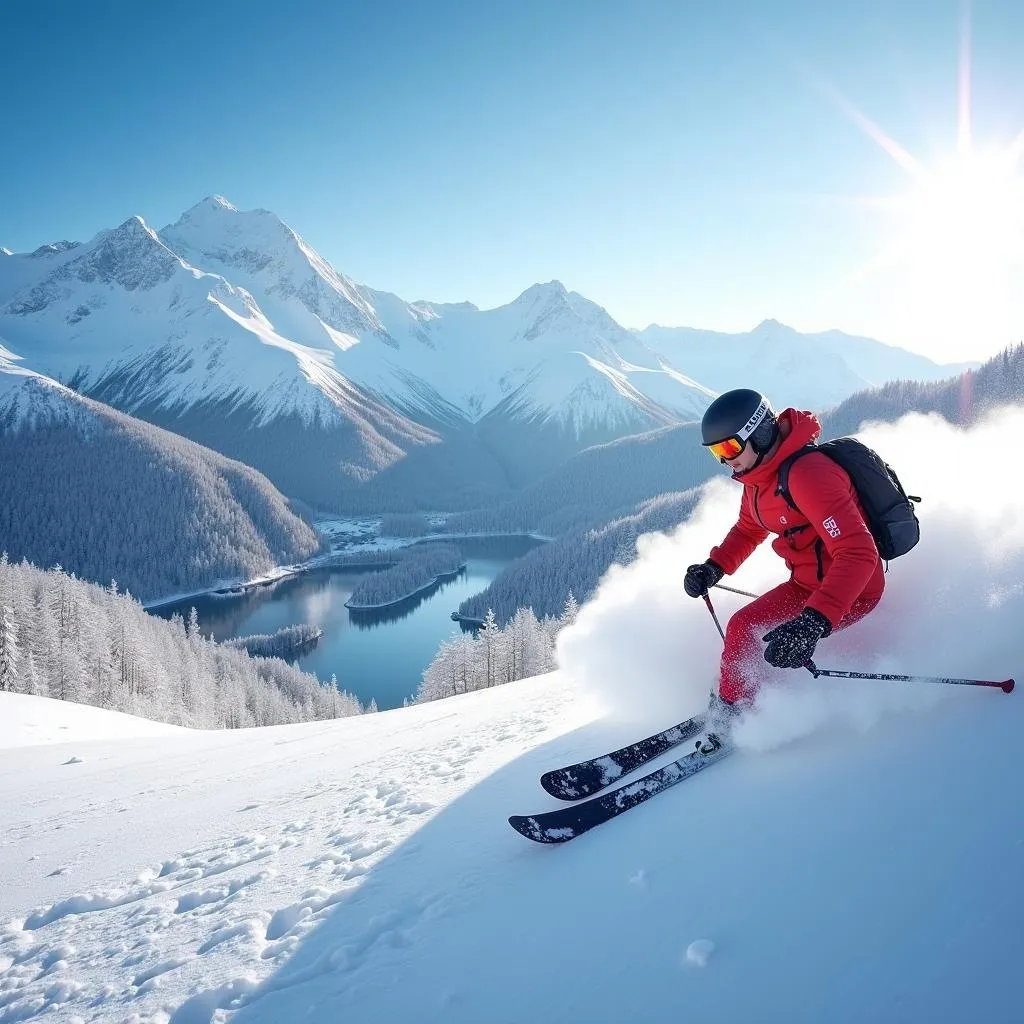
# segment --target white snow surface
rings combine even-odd
[[[534,847],[507,827],[505,815],[554,805],[535,782],[543,770],[634,737],[635,730],[590,717],[566,677],[556,674],[434,704],[356,719],[261,730],[83,740],[0,752],[0,793],[4,810],[0,912],[0,1019],[110,1021],[235,1021],[498,1022],[570,1020],[677,1020],[682,1008],[701,1019],[857,1022],[1011,1021],[1019,1003],[1022,896],[1019,872],[1024,813],[1018,794],[1024,704],[989,692],[895,715],[867,735],[819,735],[765,754],[740,754],[564,847]],[[0,714],[12,715],[10,695],[0,695]]]
[[[16,693],[3,693],[2,699],[3,714],[0,718],[0,750],[49,744],[82,743],[100,740],[181,734],[187,731],[178,727],[88,705]]]

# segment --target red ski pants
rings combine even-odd
[[[731,703],[752,700],[757,693],[764,646],[762,638],[770,629],[801,614],[810,592],[791,581],[787,581],[746,605],[732,616],[726,629],[725,642],[721,663],[719,692],[722,699]],[[832,632],[848,627],[866,616],[877,605],[880,595],[859,599]]]

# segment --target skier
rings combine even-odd
[[[705,562],[687,567],[683,588],[690,597],[699,598],[726,575],[734,573],[770,533],[776,535],[771,545],[790,570],[791,578],[734,613],[727,626],[717,694],[712,693],[707,720],[709,730],[723,737],[739,710],[751,703],[758,689],[756,660],[759,653],[772,667],[801,669],[812,657],[819,640],[860,620],[877,606],[884,590],[884,567],[848,473],[826,455],[812,452],[792,462],[787,485],[797,511],[779,490],[779,467],[787,457],[820,437],[821,424],[812,413],[789,408],[776,415],[766,397],[751,389],[737,389],[722,394],[709,406],[702,420],[702,443],[744,485],[738,520]]]

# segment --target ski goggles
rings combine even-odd
[[[743,452],[747,444],[747,441],[734,436],[705,446],[715,458],[723,462],[734,459]]]

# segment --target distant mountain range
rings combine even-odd
[[[221,197],[210,197],[158,232],[136,216],[83,244],[61,241],[24,254],[0,251],[0,340],[12,362],[258,468],[285,494],[340,512],[476,507],[507,498],[591,444],[697,420],[717,391],[739,384],[761,387],[781,405],[826,408],[864,387],[906,377],[930,381],[959,371],[902,350],[834,332],[804,336],[769,320],[747,335],[724,335],[681,328],[624,329],[602,307],[554,282],[532,286],[510,304],[484,311],[471,304],[413,302],[359,285],[333,268],[303,238],[267,210],[241,212]]]
[[[805,335],[770,318],[745,334],[728,334],[682,327],[669,328],[653,325],[638,333],[639,338],[717,393],[739,386],[754,387],[772,397],[776,404],[820,411],[837,404],[857,392],[897,380],[931,381],[949,378],[979,363],[937,364],[923,356],[867,338],[849,335],[837,330]]]

